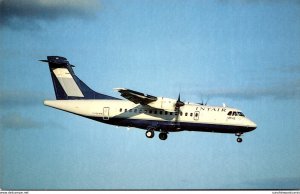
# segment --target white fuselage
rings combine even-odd
[[[185,130],[192,131],[203,131],[227,133],[242,133],[250,131],[256,128],[256,124],[244,116],[234,115],[228,115],[229,112],[240,112],[239,110],[227,107],[208,106],[204,105],[185,103],[178,112],[171,111],[169,112],[162,109],[157,109],[150,106],[137,104],[126,100],[47,100],[43,103],[48,106],[62,110],[105,123],[120,126],[134,127],[146,129],[153,127],[154,130],[160,131],[173,132]]]

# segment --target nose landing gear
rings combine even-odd
[[[238,143],[240,143],[244,140],[241,138],[242,133],[236,133],[235,135],[238,137],[237,140]]]
[[[242,138],[237,138],[237,142],[240,143],[242,142]]]

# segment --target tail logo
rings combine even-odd
[[[68,96],[79,97],[84,97],[81,91],[67,68],[56,68],[52,70],[58,80],[60,84],[61,85]]]

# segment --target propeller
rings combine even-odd
[[[180,93],[179,93],[177,101],[175,104],[175,110],[177,114],[176,119],[175,117],[175,122],[178,123],[178,119],[180,112],[180,107],[185,105],[185,103],[180,100]],[[178,125],[177,128],[180,129],[180,126],[177,124]]]
[[[175,104],[175,109],[178,108],[176,109],[180,108],[180,107],[185,105],[184,102],[183,103],[180,99],[180,92],[176,103]]]

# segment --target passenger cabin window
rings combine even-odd
[[[160,115],[164,114],[162,113],[164,112],[160,111]]]
[[[172,111],[171,113],[170,111],[170,115],[173,115]]]
[[[149,110],[149,113],[152,114],[152,110]]]
[[[188,116],[188,113],[186,111],[185,116]]]
[[[129,109],[129,112],[132,112],[132,109]]]
[[[168,113],[169,112],[165,111],[165,115],[168,115]]]
[[[137,109],[134,109],[134,112],[137,113]]]
[[[122,108],[120,108],[120,112],[122,112]]]
[[[125,112],[127,112],[127,109],[125,109]]]
[[[143,110],[141,109],[140,108],[139,113],[142,113]]]
[[[184,115],[183,114],[180,110],[180,116]]]
[[[193,113],[190,113],[191,118],[193,115]]]
[[[155,109],[154,114],[157,114],[157,110],[156,111]]]

